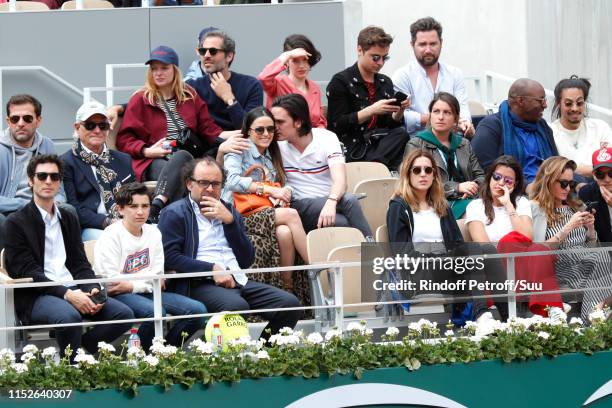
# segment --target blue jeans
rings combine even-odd
[[[32,309],[31,318],[31,324],[54,324],[77,323],[81,322],[83,317],[95,321],[133,319],[134,315],[129,307],[118,301],[109,298],[100,311],[93,315],[82,315],[74,306],[64,299],[50,295],[42,295],[35,299]],[[60,351],[62,357],[66,346],[70,345],[72,349],[71,361],[75,356],[77,349],[82,346],[91,353],[96,353],[98,341],[111,342],[131,328],[131,323],[122,323],[109,325],[95,325],[83,335],[83,328],[78,326],[70,327],[56,328],[56,337]]]
[[[175,316],[197,314],[202,314],[207,312],[206,307],[202,303],[182,295],[170,292],[162,292],[162,315],[165,317],[167,312]],[[154,316],[154,311],[153,294],[141,294],[128,293],[124,294],[115,295],[114,299],[118,300],[131,308],[134,314],[138,318],[148,318]],[[183,341],[181,333],[185,332],[189,335],[185,340],[195,333],[198,329],[203,328],[206,320],[203,316],[189,319],[180,319],[175,321],[173,326],[165,337],[168,344],[180,347]],[[154,322],[143,322],[140,326],[138,333],[144,350],[148,350],[152,344],[152,340],[154,336]]]

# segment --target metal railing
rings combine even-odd
[[[322,331],[334,327],[345,328],[345,309],[349,308],[380,305],[385,306],[426,303],[432,300],[409,299],[369,302],[345,303],[344,298],[343,276],[346,269],[362,266],[362,262],[338,262],[311,265],[274,268],[248,269],[239,271],[246,274],[259,273],[269,273],[287,271],[305,271],[309,272],[312,294],[321,289],[320,273],[326,270],[330,272],[332,279],[330,289],[333,293],[331,297],[313,295],[313,303],[319,303],[312,306],[231,311],[179,316],[162,316],[161,290],[161,280],[209,277],[231,273],[236,271],[201,272],[140,276],[121,276],[110,278],[100,278],[84,280],[31,283],[0,283],[0,293],[4,298],[4,310],[0,315],[0,349],[5,347],[14,348],[14,332],[20,330],[51,329],[60,327],[87,326],[121,323],[137,323],[154,321],[155,336],[163,336],[163,321],[201,317],[208,317],[220,314],[256,314],[260,313],[293,310],[334,311],[329,322],[319,322]],[[14,324],[14,316],[7,316],[13,309],[13,290],[23,288],[38,288],[65,284],[69,285],[80,284],[140,280],[144,279],[153,281],[153,292],[154,314],[153,318],[140,318],[136,319],[58,324],[44,324],[21,326]],[[584,248],[569,249],[496,254],[472,255],[492,259],[508,259],[507,268],[507,280],[515,280],[515,258],[576,253],[584,253]],[[493,294],[485,296],[474,296],[439,298],[433,299],[437,303],[451,303],[490,298],[508,298],[509,318],[517,315],[516,293],[510,286],[508,292],[503,294]],[[579,293],[597,289],[608,289],[612,291],[612,287],[598,287],[586,289],[568,289],[551,291],[521,292],[520,296],[527,296],[531,294],[554,294]],[[612,251],[611,247],[589,248],[589,252],[608,253]],[[8,334],[13,331],[13,336]]]

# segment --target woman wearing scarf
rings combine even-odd
[[[96,240],[107,226],[120,218],[115,203],[114,195],[122,185],[135,181],[129,155],[108,149],[106,142],[110,127],[105,107],[97,102],[88,102],[80,107],[76,115],[76,121],[74,125],[76,139],[71,149],[61,156],[65,164],[64,187],[68,203],[72,205],[77,211],[82,230],[82,241]]]
[[[416,134],[407,144],[406,153],[416,149],[428,151],[434,159],[444,186],[444,192],[455,218],[459,219],[463,216],[468,203],[478,195],[479,186],[484,179],[484,173],[472,149],[470,142],[459,134],[453,132],[459,122],[460,106],[458,101],[451,93],[441,92],[436,94],[429,105],[430,121],[430,127]]]

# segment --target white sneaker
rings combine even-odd
[[[493,316],[491,312],[485,312],[478,317],[476,321],[477,324],[480,324],[488,320],[494,320]]]
[[[563,303],[563,311],[567,314],[571,311],[572,307],[571,305],[567,303]]]
[[[561,308],[557,307],[550,307],[548,310],[548,317],[553,321],[561,321],[563,322],[567,321],[567,316],[566,314]]]

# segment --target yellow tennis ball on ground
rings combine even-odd
[[[249,332],[247,324],[243,317],[237,314],[227,314],[225,315],[216,315],[209,319],[206,325],[205,332],[205,337],[208,342],[213,342],[213,329],[215,324],[219,324],[219,329],[222,335],[223,350],[227,349],[228,340],[237,339],[244,336],[248,336]]]

